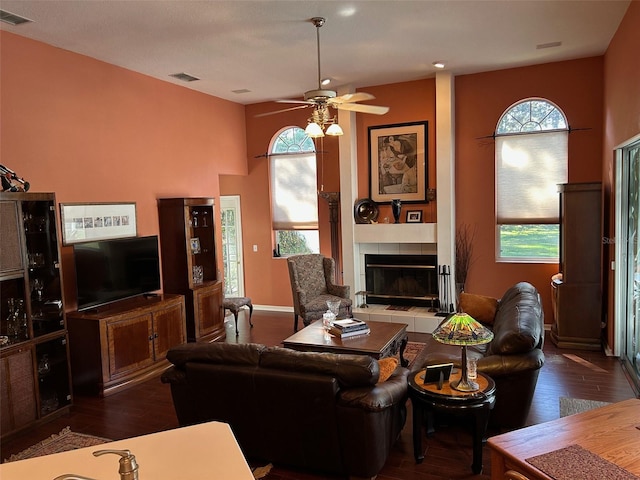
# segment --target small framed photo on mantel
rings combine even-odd
[[[422,223],[422,210],[408,210],[406,213],[406,223]]]

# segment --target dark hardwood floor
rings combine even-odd
[[[73,431],[105,437],[116,440],[178,427],[168,385],[163,385],[157,377],[132,388],[105,398],[76,396],[70,412],[36,428],[3,442],[0,446],[0,455],[3,460],[69,425]],[[635,397],[618,359],[609,357],[600,352],[558,349],[547,339],[545,346],[546,363],[541,371],[528,423],[534,424],[559,418],[559,396],[614,402]],[[424,462],[417,466],[414,460],[412,446],[411,407],[409,403],[409,419],[385,466],[378,476],[378,480],[398,480],[489,479],[490,463],[488,447],[484,448],[484,472],[480,475],[471,474],[471,437],[466,430],[453,426],[438,429],[432,437],[422,440],[427,449]],[[232,317],[227,317],[227,342],[252,342],[275,346],[292,333],[293,322],[291,314],[254,311],[253,320],[255,327],[249,330],[244,310],[239,319],[240,336],[236,339]],[[337,480],[333,477],[293,470],[276,465],[266,480]],[[410,340],[421,341],[427,335],[410,333]]]

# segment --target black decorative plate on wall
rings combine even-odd
[[[377,204],[368,198],[357,200],[354,207],[354,219],[357,224],[368,224],[376,221],[378,217],[379,212]]]

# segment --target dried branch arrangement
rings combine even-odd
[[[455,242],[455,280],[457,284],[461,285],[463,289],[466,283],[467,277],[470,267],[473,262],[473,243],[476,232],[476,228],[472,228],[467,224],[461,224],[457,230]]]

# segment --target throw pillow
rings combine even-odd
[[[468,314],[478,321],[484,324],[493,325],[494,319],[498,305],[498,300],[492,297],[461,292],[459,299],[460,310]]]
[[[387,358],[379,359],[378,362],[380,372],[379,377],[378,383],[381,383],[387,380],[392,374],[395,370],[398,364],[398,360],[392,356]]]

